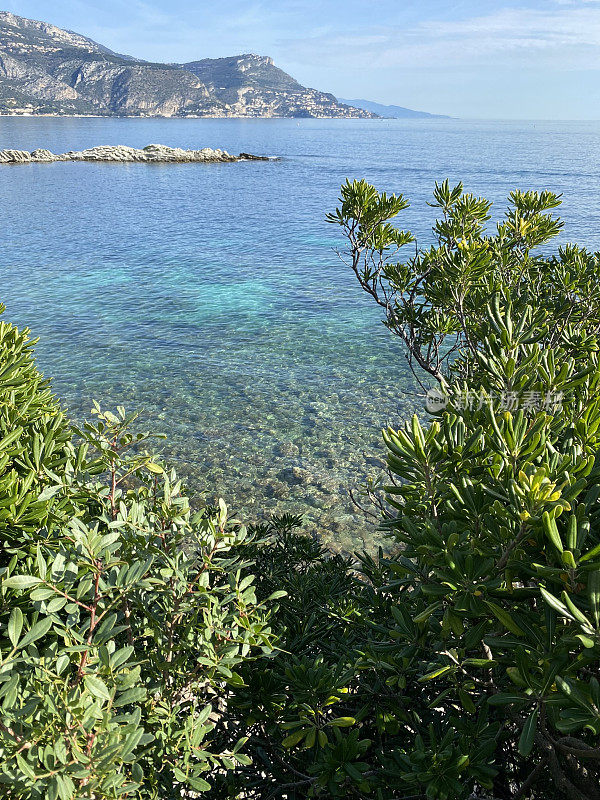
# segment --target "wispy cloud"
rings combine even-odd
[[[471,66],[475,64],[495,62],[499,64],[555,61],[555,66],[565,69],[597,69],[600,62],[600,3],[595,0],[571,0],[574,4],[567,7],[564,1],[545,11],[529,8],[506,8],[489,14],[461,19],[425,20],[407,29],[399,26],[373,29],[360,33],[338,36],[286,41],[296,57],[320,58],[331,65],[341,53],[352,51],[358,62],[368,66],[409,67]]]

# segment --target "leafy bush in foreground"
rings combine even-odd
[[[10,324],[0,320],[0,540],[17,543],[37,533],[40,526],[53,527],[55,515],[50,510],[55,505],[46,494],[40,497],[46,487],[53,481],[51,474],[64,471],[69,454],[70,433],[67,422],[47,384],[36,369],[32,357],[32,348],[34,343]],[[6,566],[6,551],[0,552],[0,566]],[[0,315],[6,309],[0,303]]]
[[[241,774],[260,797],[466,798],[470,797],[590,800],[600,797],[600,458],[600,258],[571,245],[548,257],[538,250],[562,225],[548,213],[559,204],[552,193],[514,192],[507,215],[492,234],[484,233],[491,204],[443,184],[436,189],[435,202],[444,217],[436,224],[437,245],[400,262],[398,251],[413,238],[389,223],[406,205],[404,198],[381,195],[363,181],[342,188],[342,207],[328,219],[342,226],[350,246],[345,256],[363,287],[384,310],[386,325],[400,338],[422,384],[429,374],[438,381],[442,407],[426,427],[417,418],[385,435],[390,475],[381,507],[383,526],[400,549],[394,557],[364,558],[353,570],[339,559],[331,559],[279,521],[262,558],[268,580],[259,590],[267,594],[276,585],[289,591],[273,623],[281,635],[280,652],[233,700],[240,717],[232,730],[246,730],[254,760]]]
[[[599,526],[600,364],[600,257],[573,246],[559,249],[558,255],[544,256],[539,250],[562,226],[549,212],[561,202],[552,192],[512,192],[506,216],[488,236],[485,231],[491,204],[444,184],[436,188],[434,204],[444,215],[435,227],[438,245],[398,263],[397,250],[411,237],[396,232],[388,222],[404,204],[402,198],[386,198],[361,182],[342,187],[342,207],[334,218],[349,236],[351,264],[362,286],[386,309],[386,325],[404,341],[409,357],[438,380],[449,404],[425,430],[415,418],[403,430],[387,432],[388,463],[394,483],[387,488],[388,508],[385,525],[404,552],[389,565],[395,577],[390,586],[398,601],[389,635],[401,688],[396,714],[403,711],[406,739],[383,756],[402,773],[400,782],[433,796],[462,797],[479,784],[497,797],[554,796],[579,799],[600,797],[600,689],[597,678],[600,654],[600,535]]]
[[[96,407],[97,423],[86,425],[75,440],[46,383],[35,369],[26,333],[0,323],[0,519],[2,546],[0,577],[0,794],[10,798],[115,798],[128,795],[150,798],[180,797],[180,788],[204,791],[211,787],[206,779],[247,762],[238,740],[228,751],[213,749],[212,738],[221,723],[228,688],[240,683],[237,667],[250,657],[271,651],[271,637],[263,605],[257,603],[251,577],[237,553],[246,531],[227,517],[227,507],[192,513],[174,471],[166,471],[141,449],[148,436],[130,433],[136,415],[103,413]]]

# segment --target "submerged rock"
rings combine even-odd
[[[205,148],[198,150],[186,150],[158,144],[151,144],[141,149],[121,145],[115,146],[98,146],[79,151],[72,151],[62,154],[54,154],[46,149],[37,149],[31,152],[12,149],[0,150],[0,164],[29,163],[46,163],[64,161],[119,162],[126,163],[138,162],[155,163],[198,163],[231,162],[250,160],[269,161],[273,158],[242,153],[237,156],[220,149]]]
[[[314,483],[314,477],[308,470],[295,466],[291,467],[287,467],[280,471],[278,475],[279,480],[289,485],[306,485]]]

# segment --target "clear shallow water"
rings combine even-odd
[[[45,148],[58,152],[101,144],[145,145],[154,142],[183,147],[215,147],[284,157],[280,162],[213,165],[70,164],[4,166],[0,171],[0,206],[3,221],[0,242],[1,298],[9,308],[5,317],[41,336],[37,360],[76,419],[88,413],[94,397],[106,407],[144,408],[148,426],[170,433],[165,453],[188,479],[192,491],[223,495],[244,518],[253,519],[271,511],[305,512],[308,525],[335,548],[372,542],[374,528],[353,512],[347,491],[377,469],[372,461],[382,454],[379,430],[388,423],[396,425],[419,404],[399,346],[381,325],[380,317],[332,251],[340,239],[322,219],[335,205],[344,178],[364,177],[386,191],[401,191],[413,201],[401,221],[427,243],[434,212],[426,206],[435,179],[462,180],[468,188],[501,204],[511,188],[547,188],[564,193],[565,239],[600,248],[600,123],[519,123],[450,121],[18,119],[0,118],[0,147]]]

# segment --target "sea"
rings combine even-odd
[[[278,161],[175,165],[63,163],[0,166],[0,299],[7,307],[4,318],[38,336],[37,361],[75,422],[90,418],[92,403],[141,411],[140,427],[169,435],[157,445],[163,458],[177,467],[196,503],[223,497],[237,518],[251,524],[275,514],[304,514],[304,528],[335,551],[370,549],[378,540],[377,521],[357,509],[349,494],[360,500],[366,480],[380,475],[385,456],[380,429],[401,426],[415,412],[423,414],[421,391],[407,367],[401,343],[382,325],[382,313],[359,288],[349,268],[337,254],[344,244],[339,230],[325,222],[325,214],[336,207],[342,182],[363,177],[381,190],[404,194],[411,203],[397,223],[416,234],[420,247],[431,244],[435,211],[429,206],[435,182],[447,179],[493,201],[493,220],[501,220],[512,189],[548,189],[562,194],[565,229],[554,246],[569,241],[600,250],[600,122],[419,120],[17,118],[0,118],[0,148],[74,150],[108,143],[142,147],[153,142],[187,148],[209,147],[278,157]]]

